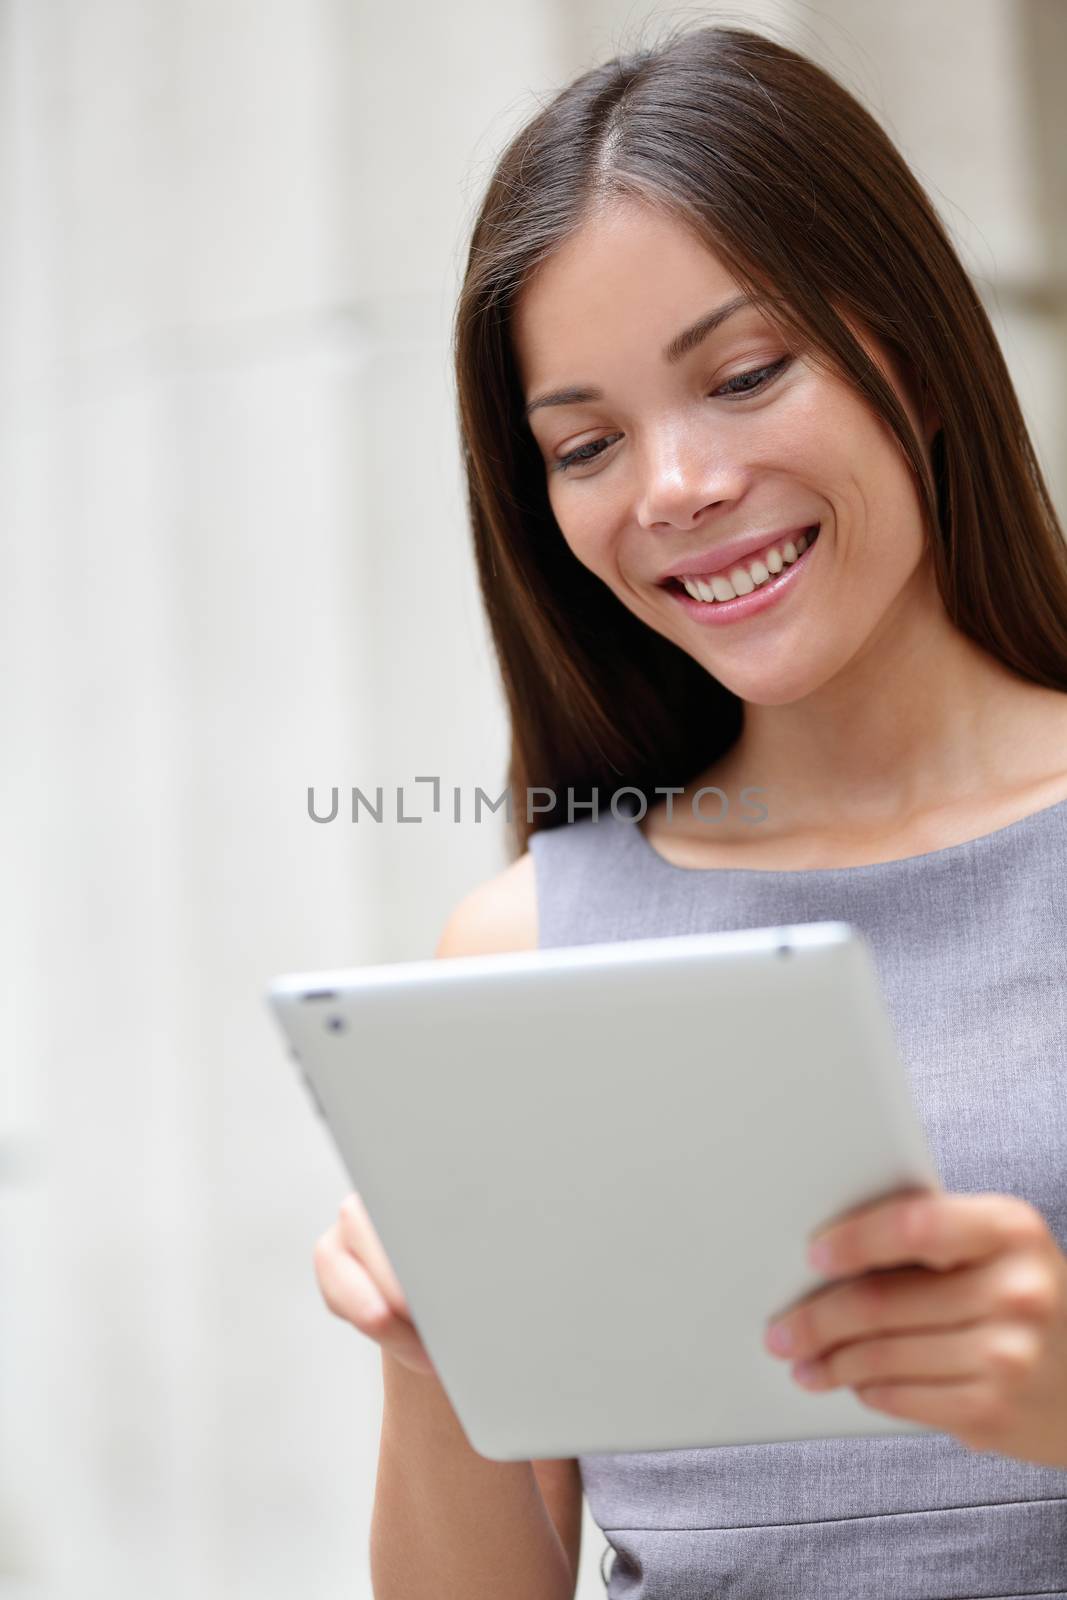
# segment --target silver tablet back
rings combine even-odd
[[[825,923],[391,965],[279,978],[268,995],[408,1297],[414,1320],[472,1445],[487,1457],[504,1460],[928,1430],[865,1408],[848,1389],[807,1393],[761,1345],[766,1318],[820,1283],[803,1261],[809,1234],[838,1213],[901,1188],[938,1184],[865,939],[843,922]]]

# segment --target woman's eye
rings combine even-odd
[[[727,398],[743,398],[761,390],[789,365],[791,357],[787,356],[771,364],[734,375],[712,393]],[[619,435],[612,435],[591,441],[564,455],[552,464],[552,470],[564,472],[573,466],[584,464],[597,459]],[[732,389],[731,385],[743,385]]]
[[[594,460],[603,452],[595,447],[600,446],[605,446],[619,436],[615,435],[592,441],[565,455],[554,463],[554,470],[564,471],[571,466]],[[591,450],[594,454],[586,454]]]
[[[790,357],[785,357],[769,365],[734,375],[715,393],[742,394],[752,393],[761,388],[788,365]],[[738,390],[730,390],[729,385],[736,383],[744,383],[751,379],[758,379],[752,386]]]

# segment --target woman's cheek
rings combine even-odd
[[[557,512],[556,519],[565,540],[574,557],[596,575],[611,582],[613,573],[611,543],[610,536],[597,519],[586,517],[578,519],[571,515],[561,515]]]

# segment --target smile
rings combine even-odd
[[[672,598],[700,621],[725,623],[753,615],[773,604],[795,586],[795,581],[808,567],[821,525],[814,525],[796,540],[773,545],[731,568],[728,573],[720,573],[709,577],[671,578],[665,586]]]

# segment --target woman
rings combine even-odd
[[[383,1346],[385,1408],[371,1554],[376,1595],[571,1596],[577,1571],[582,1487],[615,1552],[609,1594],[817,1597],[1067,1594],[1067,961],[1067,551],[993,332],[931,205],[883,132],[842,88],[800,55],[745,29],[701,28],[583,75],[522,130],[500,160],[475,227],[456,329],[461,423],[481,581],[510,707],[517,860],[458,906],[439,944],[440,956],[844,916],[870,938],[946,1193],[874,1205],[825,1233],[827,1286],[766,1336],[800,1381],[818,1390],[848,1384],[869,1407],[928,1424],[920,1434],[502,1464],[478,1457],[458,1426],[358,1195],[316,1247],[327,1304]]]

